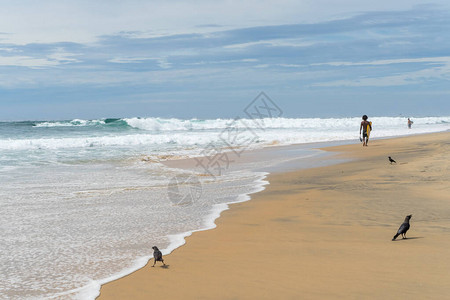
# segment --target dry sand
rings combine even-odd
[[[365,149],[360,144],[327,148],[326,151],[340,151],[339,156],[353,157],[358,160],[337,165],[268,176],[270,184],[265,191],[252,195],[251,201],[234,205],[218,219],[217,229],[196,233],[187,239],[187,244],[165,257],[168,268],[146,266],[133,274],[102,286],[100,299],[332,299],[340,298],[351,299],[450,299],[450,243],[449,132],[436,134],[372,141]],[[392,237],[407,214],[413,214],[408,239],[391,242]],[[397,165],[389,165],[387,158],[388,154],[398,161]]]

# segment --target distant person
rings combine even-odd
[[[363,146],[368,146],[368,142],[371,130],[372,130],[372,122],[368,121],[367,119],[368,119],[367,115],[363,115],[362,117],[363,121],[361,122],[360,129],[360,136],[361,134],[361,130],[363,134],[362,138]]]
[[[411,129],[412,124],[414,123],[412,120],[411,121],[409,117],[407,123],[409,129]]]

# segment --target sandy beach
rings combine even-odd
[[[363,148],[360,144],[332,147],[323,150],[336,152],[338,157],[354,158],[353,161],[330,166],[285,173],[272,174],[267,178],[270,183],[264,191],[253,195],[251,201],[232,205],[216,222],[217,229],[195,233],[187,239],[186,244],[165,257],[168,268],[152,267],[153,260],[144,268],[102,287],[99,299],[335,299],[446,299],[450,293],[450,196],[449,174],[450,132],[370,141],[369,147]],[[407,214],[413,214],[407,240],[390,241]],[[388,155],[396,159],[397,164],[388,164]]]

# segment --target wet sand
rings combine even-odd
[[[103,286],[99,299],[332,299],[340,298],[351,299],[426,299],[447,298],[450,293],[450,164],[450,132],[372,141],[365,149],[359,144],[326,148],[325,151],[338,151],[337,157],[356,159],[337,165],[270,175],[268,179],[270,183],[264,191],[253,195],[251,201],[232,205],[216,222],[217,229],[196,233],[187,238],[187,244],[165,257],[168,268],[152,267],[152,260],[145,268]],[[392,242],[391,239],[407,214],[413,214],[408,239]],[[388,154],[397,160],[397,164],[388,164]]]

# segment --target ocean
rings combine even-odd
[[[287,145],[342,141],[346,143],[359,143],[359,131],[360,117],[348,118],[293,118],[188,120],[156,118],[135,118],[84,120],[0,122],[0,208],[1,212],[0,227],[2,231],[0,249],[0,299],[50,299],[54,298],[93,299],[98,295],[100,285],[125,275],[145,265],[152,254],[151,246],[157,245],[166,255],[184,243],[184,238],[193,232],[213,228],[215,219],[232,203],[249,200],[251,194],[265,188],[268,165],[284,164],[289,158],[280,155],[258,161],[237,162],[243,154],[265,148],[280,148]],[[450,116],[437,117],[411,117],[415,124],[408,130],[406,117],[373,117],[372,139],[450,130]],[[196,168],[170,167],[163,162],[190,158],[195,161]],[[313,157],[320,158],[321,152],[310,148],[295,152],[295,156],[309,160]]]

